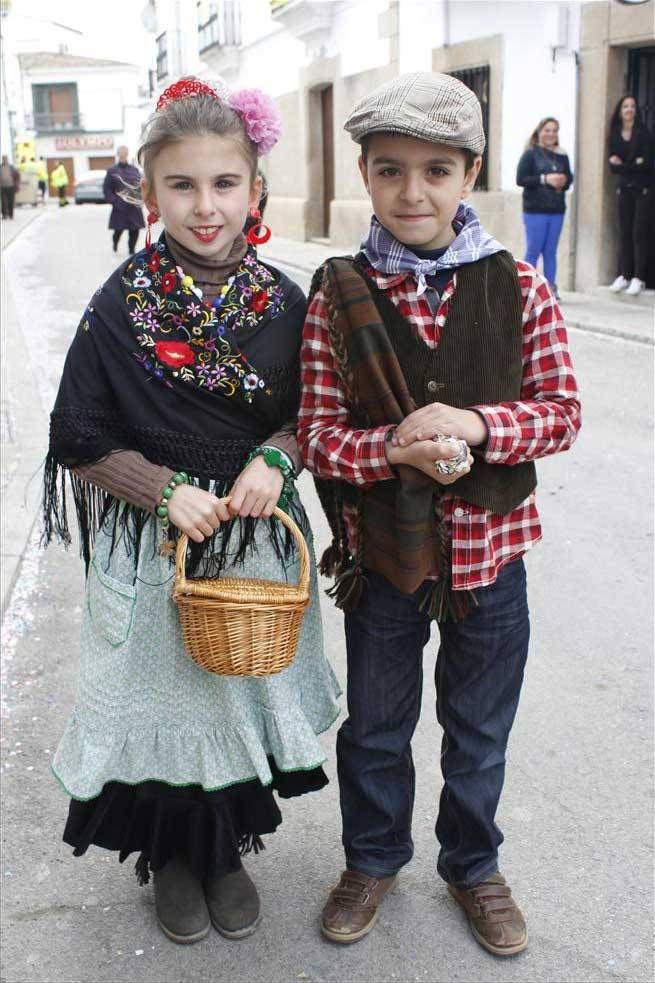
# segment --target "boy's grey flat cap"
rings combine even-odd
[[[423,72],[402,74],[375,90],[356,105],[343,125],[354,141],[360,143],[365,136],[378,132],[390,132],[470,150],[477,154],[484,153],[485,141],[480,104],[475,94],[459,80],[447,74]]]

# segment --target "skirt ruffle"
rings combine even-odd
[[[273,794],[288,798],[323,788],[329,782],[322,768],[286,773],[278,770],[272,757],[269,762],[273,778],[272,785],[263,786],[258,779],[243,782],[215,791],[206,791],[199,785],[173,786],[150,780],[137,785],[109,781],[98,796],[87,801],[71,800],[63,838],[65,843],[73,847],[75,856],[82,856],[92,844],[116,852],[121,863],[132,853],[139,852],[135,870],[140,883],[147,883],[150,870],[158,870],[174,855],[181,856],[197,877],[214,876],[238,869],[244,853],[264,849],[261,836],[275,832],[283,819]]]

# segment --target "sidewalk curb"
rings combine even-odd
[[[655,337],[646,337],[635,333],[581,323],[569,318],[565,317],[565,321],[567,330],[576,330],[600,337],[610,337],[618,340],[636,343],[647,346],[655,346]]]
[[[37,207],[25,222],[19,226],[13,227],[10,231],[10,237],[7,241],[3,235],[2,248],[2,253],[10,245],[37,219],[45,215],[47,206],[41,208]]]
[[[23,411],[18,393],[33,383],[29,367],[23,367],[20,374],[5,376],[8,364],[21,365],[19,355],[24,343],[23,333],[16,309],[12,287],[4,259],[4,252],[32,223],[45,214],[44,210],[35,210],[2,247],[2,349],[3,361],[1,410],[3,417],[3,465],[1,494],[3,521],[2,549],[0,553],[2,576],[0,586],[0,617],[3,621],[11,603],[17,581],[39,517],[40,495],[36,495],[34,481],[42,466],[44,452],[37,434],[47,432],[47,424],[40,401],[34,403],[28,411]],[[10,437],[5,442],[5,428]]]

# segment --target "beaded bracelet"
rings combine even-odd
[[[163,527],[168,527],[169,523],[168,512],[168,501],[171,497],[176,487],[181,484],[189,484],[189,475],[185,472],[181,471],[174,474],[162,490],[160,502],[156,509],[156,513]]]
[[[268,446],[260,446],[253,449],[246,461],[246,467],[256,457],[261,456],[269,467],[277,467],[281,471],[284,481],[282,490],[277,505],[281,509],[287,513],[289,502],[294,492],[294,487],[295,473],[285,454],[276,448]]]

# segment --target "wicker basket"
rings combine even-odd
[[[198,666],[208,671],[223,675],[265,676],[279,672],[289,665],[295,654],[304,611],[309,603],[309,554],[303,535],[294,521],[277,507],[273,513],[291,532],[298,546],[300,565],[299,583],[295,585],[267,580],[226,577],[215,579],[186,579],[185,566],[188,537],[182,533],[177,544],[175,581],[172,598],[177,607],[186,649]]]

